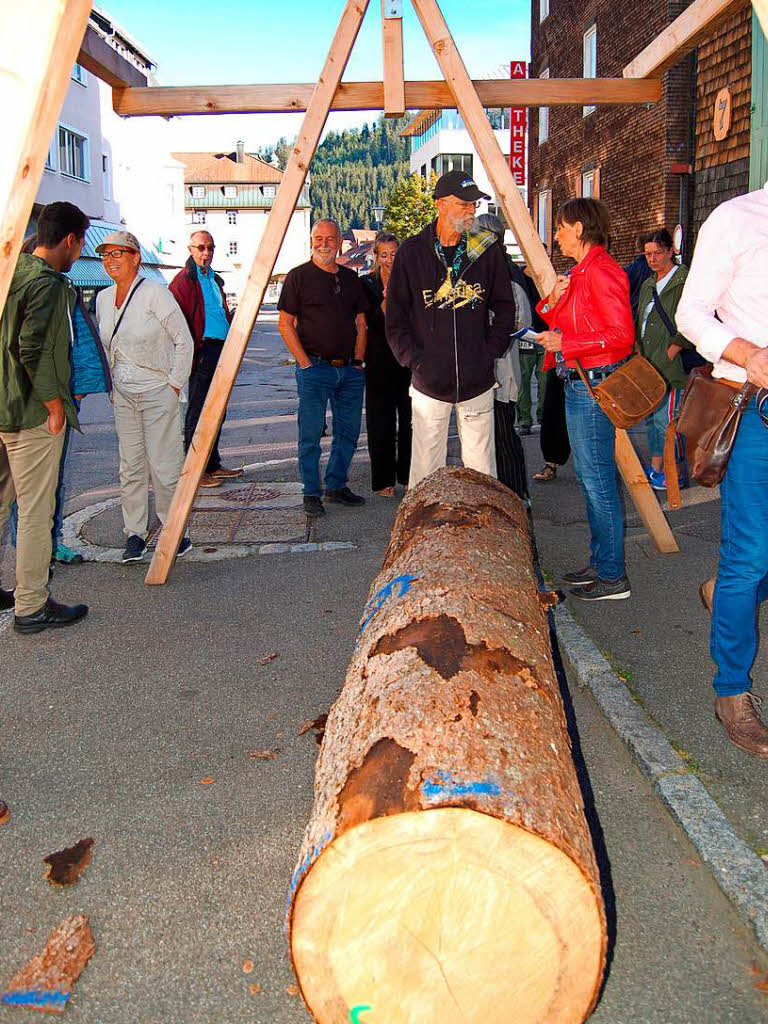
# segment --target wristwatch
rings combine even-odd
[[[365,364],[364,360],[353,358],[351,361],[351,365],[360,368],[364,368]]]

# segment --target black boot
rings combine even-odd
[[[49,628],[62,628],[74,624],[85,616],[88,611],[88,606],[83,604],[72,606],[61,605],[49,597],[44,606],[34,614],[14,617],[14,628],[17,633],[24,634],[30,634],[37,633]]]

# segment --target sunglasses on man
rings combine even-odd
[[[194,249],[201,253],[208,251],[213,252],[215,251],[215,245],[213,244],[207,245],[201,244],[199,245],[190,245],[189,248]]]

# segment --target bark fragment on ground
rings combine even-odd
[[[82,914],[67,918],[54,928],[43,951],[18,972],[0,996],[0,1003],[10,1006],[60,1014],[64,1012],[72,994],[72,988],[95,951],[95,944],[87,916]]]
[[[52,886],[66,886],[74,884],[79,878],[86,866],[90,863],[92,857],[93,837],[88,837],[69,847],[44,857],[43,861],[47,866],[44,877]]]

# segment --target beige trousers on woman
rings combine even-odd
[[[184,459],[179,398],[169,384],[136,394],[121,392],[116,386],[113,392],[113,405],[119,446],[121,499],[125,535],[147,537],[149,511],[148,485],[151,477],[157,516],[164,523],[181,471]]]

